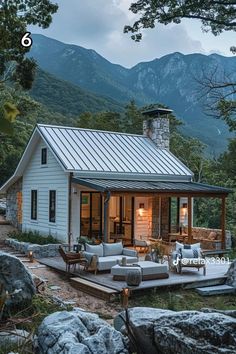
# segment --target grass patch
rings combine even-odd
[[[192,290],[183,290],[178,290],[171,291],[163,290],[153,291],[148,295],[144,295],[133,299],[131,298],[129,302],[129,307],[151,307],[156,308],[167,309],[176,311],[193,310],[199,310],[206,307],[221,310],[236,310],[236,299],[235,294],[231,294],[218,296],[203,296],[199,295],[196,291]]]
[[[8,233],[8,237],[11,238],[15,239],[21,242],[28,242],[34,244],[42,245],[51,244],[57,244],[61,242],[57,240],[57,239],[50,235],[44,236],[43,236],[37,232],[30,231],[26,232],[15,231]]]

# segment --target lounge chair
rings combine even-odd
[[[60,245],[59,247],[59,252],[61,256],[66,264],[66,272],[69,273],[70,273],[70,269],[71,265],[73,265],[75,270],[77,264],[82,264],[86,269],[87,261],[81,254],[82,253],[66,252],[65,252],[63,248]]]
[[[147,239],[146,239],[142,237],[138,238],[140,239],[135,238],[134,241],[134,245],[135,251],[137,247],[141,250],[145,252],[146,253],[147,253],[152,250],[151,249],[152,242]]]
[[[198,243],[191,245],[185,245],[178,242],[176,242],[176,247],[175,251],[173,251],[169,258],[169,269],[171,270],[175,270],[177,273],[182,274],[182,269],[185,267],[193,267],[198,269],[203,268],[203,274],[206,275],[206,263],[205,258],[200,247],[200,243]]]

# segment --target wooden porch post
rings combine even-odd
[[[191,244],[192,244],[192,216],[192,197],[190,196],[188,196],[188,243]]]
[[[224,196],[222,196],[222,205],[221,222],[222,235],[221,240],[221,248],[224,249],[225,249],[225,233],[226,229],[225,231],[226,215],[226,197]]]

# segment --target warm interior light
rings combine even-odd
[[[143,208],[145,207],[144,203],[140,203],[139,205],[138,214],[139,217],[142,217],[145,209]]]
[[[186,218],[188,211],[188,207],[187,203],[183,203],[180,211],[180,221],[182,225],[185,224],[186,224]]]

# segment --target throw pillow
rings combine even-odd
[[[217,235],[216,232],[212,232],[214,231],[210,232],[209,236],[208,237],[209,240],[216,240]]]
[[[196,248],[186,249],[182,248],[181,251],[182,258],[197,258],[201,257],[201,250],[200,248]]]
[[[121,255],[123,251],[123,247],[122,242],[118,242],[116,243],[111,244],[109,243],[103,243],[104,255],[104,257],[107,256]]]
[[[99,257],[103,257],[103,246],[102,244],[96,245],[90,245],[86,243],[85,246],[86,253],[87,252],[92,253],[98,256]]]

